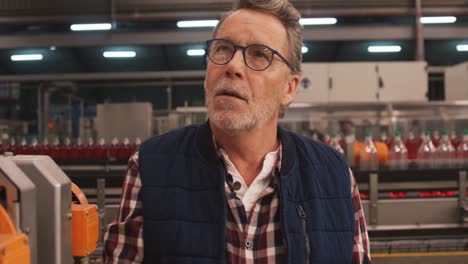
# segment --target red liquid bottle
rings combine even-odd
[[[114,137],[112,140],[111,145],[109,148],[108,155],[108,160],[112,162],[118,161],[117,160],[118,156],[117,158],[118,153],[119,145],[118,139]]]
[[[137,150],[138,152],[138,149],[141,144],[141,140],[138,136],[135,140],[135,141],[132,145],[131,143],[130,152],[130,156],[132,156]]]
[[[65,143],[61,145],[59,149],[59,160],[63,161],[67,161],[70,160],[71,148],[71,140],[67,137],[64,142]]]
[[[46,137],[43,141],[42,145],[39,145],[38,148],[37,155],[49,155],[49,153],[50,147],[47,139]]]
[[[30,146],[29,147],[25,138],[23,138],[21,142],[21,145],[19,149],[17,150],[19,155],[30,155],[32,154],[32,150]]]
[[[431,140],[433,144],[436,148],[439,146],[441,138],[440,135],[439,131],[435,130],[432,135],[431,138]]]
[[[87,142],[83,147],[82,158],[86,161],[90,161],[93,159],[93,155],[95,148],[94,142],[93,138],[89,137]]]
[[[37,138],[33,138],[31,144],[30,149],[31,147],[31,155],[39,155],[39,146]]]
[[[80,138],[77,138],[77,142],[71,146],[69,159],[74,162],[78,161],[83,158],[82,157],[83,150],[83,146],[82,142]]]
[[[95,161],[102,162],[107,160],[107,154],[108,148],[105,142],[104,138],[100,138],[99,141],[98,145],[94,150],[93,158]]]
[[[59,139],[57,138],[55,138],[52,144],[48,150],[48,154],[53,160],[57,162],[59,159],[60,146]]]
[[[456,150],[459,147],[463,140],[462,139],[462,138],[457,137],[456,132],[454,131],[452,131],[450,137],[451,144],[453,145]]]
[[[413,132],[409,132],[408,138],[405,143],[408,153],[408,159],[411,160],[416,160],[418,151],[422,143],[422,139],[420,137],[418,138],[415,137]]]
[[[16,155],[17,153],[17,149],[16,140],[13,138],[11,138],[9,145],[7,147],[6,152],[10,152],[14,154],[12,155]]]
[[[118,149],[117,156],[117,157],[120,162],[126,162],[129,158],[131,154],[130,142],[128,138],[125,138],[122,145],[121,143]]]

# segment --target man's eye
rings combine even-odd
[[[215,50],[217,51],[215,52],[228,52],[232,50],[233,49],[226,45],[220,45],[218,46],[217,46]]]

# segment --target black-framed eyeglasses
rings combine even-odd
[[[245,46],[236,45],[232,42],[228,40],[224,39],[212,39],[207,41],[207,51],[206,53],[209,59],[215,64],[220,65],[224,65],[230,62],[238,49],[242,50],[243,57],[245,65],[251,69],[257,71],[262,71],[268,68],[272,63],[275,53],[291,70],[292,68],[289,62],[277,51],[267,46],[260,44],[252,44]]]

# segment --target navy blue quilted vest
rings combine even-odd
[[[153,137],[142,144],[139,150],[140,174],[143,185],[139,194],[142,202],[143,212],[144,264],[215,264],[225,263],[225,234],[227,210],[224,191],[225,169],[216,154],[209,123],[179,129],[164,135]],[[348,166],[343,157],[333,149],[325,145],[279,128],[278,133],[283,146],[283,157],[279,180],[279,193],[282,230],[287,251],[287,263],[292,264],[312,263],[317,264],[351,263],[354,234],[354,215]]]

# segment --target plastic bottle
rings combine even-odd
[[[450,135],[450,139],[451,143],[455,149],[457,149],[463,140],[462,139],[462,138],[457,137],[457,135],[455,131],[452,131]]]
[[[130,150],[130,156],[132,156],[137,150],[138,152],[138,149],[141,144],[141,140],[138,136],[135,140],[135,142],[131,145]]]
[[[46,138],[45,137],[41,145],[38,146],[38,155],[49,155],[50,149],[49,142],[48,144],[48,139]]]
[[[395,131],[395,136],[393,142],[390,147],[389,150],[389,154],[388,165],[390,169],[395,170],[404,170],[408,168],[408,159],[407,161],[408,152],[406,147],[401,138],[401,134],[399,130]]]
[[[461,167],[468,168],[468,129],[465,129],[463,135],[463,139],[458,148],[457,149],[457,157],[458,165]]]
[[[34,137],[32,140],[30,148],[31,150],[31,155],[39,155],[39,146],[37,138]]]
[[[430,132],[426,130],[423,137],[423,141],[418,151],[417,158],[417,163],[419,168],[422,169],[432,169],[436,168],[436,149],[434,146],[430,137]]]
[[[60,145],[60,143],[58,137],[56,137],[53,142],[51,148],[50,146],[48,155],[53,159],[56,161],[59,159]]]
[[[9,145],[8,144],[6,152],[10,152],[14,154],[15,156],[17,153],[17,148],[16,141],[13,137],[12,139],[11,137]]]
[[[408,137],[408,138],[405,143],[408,153],[408,160],[416,160],[418,151],[422,143],[422,141],[421,137],[416,138],[413,132],[409,132]]]
[[[117,157],[119,145],[119,141],[118,140],[116,137],[114,137],[111,142],[111,145],[109,149],[108,156],[109,161],[116,161],[118,157]]]
[[[80,137],[78,137],[76,143],[71,146],[70,152],[69,159],[73,161],[77,161],[81,159],[83,154],[83,145]]]
[[[331,139],[329,145],[334,148],[339,152],[344,155],[345,152],[344,151],[340,144],[338,139],[336,135],[336,134],[333,133],[331,136]]]
[[[99,161],[101,162],[106,160],[107,158],[107,153],[108,149],[106,144],[105,143],[105,139],[100,137],[98,145],[94,150],[94,153],[93,158],[95,161]]]
[[[30,148],[27,143],[27,140],[23,137],[21,141],[20,146],[17,150],[17,154],[20,155],[31,155],[32,153],[31,149]]]
[[[360,151],[360,170],[366,171],[373,170],[377,170],[379,162],[378,164],[377,150],[372,139],[372,132],[368,131],[366,134],[364,145]]]
[[[439,168],[454,168],[456,164],[456,150],[451,143],[449,138],[448,131],[447,132],[446,130],[442,132],[442,137],[440,141],[439,145],[437,148],[437,153],[436,166]]]
[[[64,144],[61,145],[59,149],[59,160],[66,161],[67,161],[70,159],[71,151],[71,142],[70,138],[66,137],[64,141]]]
[[[440,131],[436,130],[432,132],[434,133],[433,134],[431,138],[433,145],[437,148],[439,146],[441,137],[440,136],[439,132]]]
[[[389,149],[390,149],[391,145],[392,145],[393,141],[392,139],[388,137],[386,132],[381,132],[380,137],[380,141],[386,144]]]
[[[83,151],[82,156],[85,161],[90,161],[93,159],[93,155],[94,149],[95,148],[94,141],[92,137],[89,137],[86,144],[83,147]]]
[[[130,146],[130,142],[128,138],[124,138],[123,144],[120,144],[119,149],[118,147],[117,157],[120,162],[127,162],[131,154],[130,152],[131,150]]]

